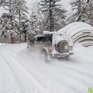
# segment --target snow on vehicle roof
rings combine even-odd
[[[33,38],[39,37],[46,36],[43,34],[38,34],[40,35],[37,35]]]

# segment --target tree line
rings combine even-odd
[[[44,30],[49,31],[56,31],[73,22],[82,21],[87,23],[91,25],[93,25],[93,0],[74,0],[70,2],[71,8],[70,15],[68,15],[69,10],[68,12],[63,6],[61,0],[41,0],[38,2],[34,2],[33,5],[30,5],[34,8],[31,10],[29,10],[29,6],[28,8],[26,0],[0,0],[0,7],[4,7],[2,8],[8,12],[3,13],[0,17],[0,41],[3,42],[7,42],[8,38],[9,38],[10,41],[9,42],[13,43],[14,42],[15,44],[16,40],[18,42],[25,42],[35,35],[38,34],[42,33]],[[29,11],[32,13],[30,15]]]

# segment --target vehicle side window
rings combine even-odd
[[[38,37],[37,40],[38,43],[44,43],[44,41],[45,41],[43,37]]]

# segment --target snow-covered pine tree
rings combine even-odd
[[[71,16],[73,19],[73,21],[82,21],[88,23],[89,23],[90,19],[89,18],[90,14],[88,13],[91,11],[90,8],[90,1],[92,0],[76,0],[71,2],[72,9],[74,12],[72,16]]]
[[[27,37],[29,30],[29,20],[27,19],[23,21],[21,21],[21,34],[23,34],[24,38],[25,43],[27,41]]]
[[[12,37],[12,36],[14,32],[14,28],[16,23],[15,22],[12,16],[10,16],[10,14],[8,13],[3,13],[1,17],[0,18],[0,26],[1,32],[1,36],[4,36],[5,39],[7,35],[10,35],[11,42],[13,42]],[[12,21],[11,23],[11,18],[12,17]]]
[[[55,2],[52,0],[41,0],[40,3],[41,7],[42,5],[41,11],[44,13],[46,13],[47,10],[47,23],[49,26],[48,27],[50,31],[54,31],[54,22],[53,9],[54,5],[55,7]]]
[[[28,7],[26,5],[27,2],[24,0],[15,0],[14,9],[13,8],[14,13],[16,16],[16,18],[18,22],[18,26],[17,27],[20,38],[20,42],[21,40],[21,29],[20,31],[21,26],[21,22],[25,21],[27,18],[28,11]]]
[[[87,0],[87,5],[88,3],[87,8],[88,12],[89,24],[93,26],[93,0]]]
[[[60,23],[59,21],[61,20],[61,22],[64,21],[62,20],[63,19],[65,18],[65,16],[63,17],[64,14],[65,13],[65,10],[62,9],[62,8],[60,8],[62,6],[59,3],[62,0],[42,0],[40,1],[41,10],[44,16],[46,17],[44,17],[45,18],[44,20],[45,20],[45,22],[43,22],[44,24],[43,25],[45,27],[45,30],[53,31],[58,29],[56,29],[58,22]],[[61,25],[62,25],[62,22]],[[61,19],[60,19],[61,18]],[[60,19],[60,20],[59,19]]]
[[[13,15],[15,19],[18,24],[16,24],[18,25],[14,27],[17,27],[18,32],[17,33],[19,34],[20,38],[21,38],[21,30],[20,32],[21,21],[26,19],[27,18],[26,14],[28,13],[27,9],[28,11],[28,7],[26,5],[26,1],[24,0],[0,0],[0,6],[3,6],[4,9],[9,11],[9,15],[12,16],[10,18],[11,24],[12,26],[12,20],[13,22],[12,17]],[[12,34],[11,33],[11,35],[12,35]],[[20,39],[20,40],[21,40],[21,39]]]
[[[13,11],[14,1],[16,0],[0,0],[0,6],[1,6],[6,10],[8,10],[8,12],[5,17],[6,18],[8,19],[9,25],[11,28],[8,30],[10,30],[9,34],[10,32],[11,40],[12,43],[12,37],[13,33],[12,35],[14,27],[13,26],[14,18]],[[8,25],[7,27],[9,28]],[[3,15],[2,14],[2,16],[3,16]],[[4,20],[5,20],[5,19],[4,18]]]
[[[30,16],[30,32],[28,33],[34,34],[38,34],[39,31],[38,26],[38,19],[35,13],[33,11]]]
[[[36,26],[35,27],[36,28],[36,32],[38,34],[38,33],[42,33],[44,31],[44,23],[45,23],[45,18],[40,10],[41,10],[41,7],[39,3],[39,1],[34,1],[31,7],[33,8],[31,9],[30,22],[33,21],[33,18],[34,20],[36,19],[36,22],[35,23]],[[31,30],[34,33],[34,31]],[[34,18],[35,18],[35,19]]]
[[[57,31],[62,28],[66,25],[66,22],[65,22],[67,15],[66,17],[66,12],[67,12],[63,7],[61,8],[62,7],[58,8],[56,7],[54,10],[54,20],[55,24],[54,25],[54,29]]]

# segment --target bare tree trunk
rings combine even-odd
[[[24,37],[25,39],[25,43],[27,38],[26,32]]]
[[[87,0],[86,3],[88,3],[92,0]]]
[[[79,5],[78,10],[78,14],[79,14],[76,20],[76,22],[80,21],[80,20],[82,16],[81,13],[82,15],[81,4],[81,0],[78,1],[78,7]]]
[[[11,4],[12,6],[12,0],[10,0],[9,5],[10,5],[9,8],[10,19],[11,29],[12,31],[12,11],[11,6],[12,8]],[[11,31],[10,33],[10,40],[12,44],[13,40],[13,38],[12,40],[13,35]]]
[[[54,32],[54,20],[53,13],[52,9],[51,0],[49,2],[49,24],[51,33],[53,30]]]
[[[21,14],[19,9],[19,22],[18,29],[20,41],[21,43],[21,33],[20,29],[21,19]]]

